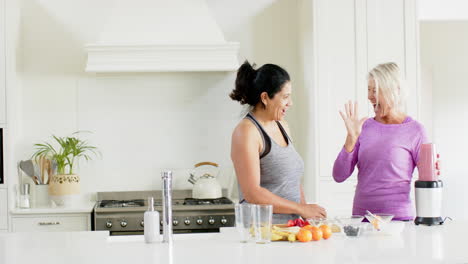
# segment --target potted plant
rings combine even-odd
[[[79,175],[75,174],[76,164],[80,159],[91,160],[91,155],[97,155],[97,148],[88,144],[88,142],[75,136],[67,137],[58,137],[53,134],[54,144],[47,142],[36,144],[34,146],[36,151],[33,155],[33,159],[50,159],[54,164],[55,169],[50,177],[49,186],[49,197],[58,205],[65,205],[73,203],[73,199],[80,193],[80,179]],[[77,135],[80,132],[76,132],[71,135]]]

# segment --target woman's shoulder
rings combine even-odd
[[[411,116],[407,116],[405,122],[406,123],[410,125],[412,129],[418,132],[426,131],[424,126],[421,122],[417,120],[412,118]]]
[[[237,139],[243,139],[256,138],[258,134],[257,129],[254,123],[246,118],[243,118],[237,125],[234,129],[233,134],[232,133],[233,139],[239,138]]]

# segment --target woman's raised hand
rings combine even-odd
[[[345,114],[340,110],[339,112],[345,124],[348,133],[345,145],[346,151],[351,152],[354,148],[354,146],[362,130],[363,123],[369,118],[366,117],[359,119],[358,114],[358,103],[356,102],[353,104],[350,100],[345,105]]]

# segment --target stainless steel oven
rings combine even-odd
[[[161,213],[162,209],[161,203],[162,191],[136,191],[134,192],[99,192],[93,215],[93,230],[109,230],[111,235],[120,235],[143,234],[144,228],[143,216],[148,207],[146,203],[148,197],[153,197],[155,202],[155,209]],[[173,219],[173,233],[180,233],[211,232],[219,232],[219,227],[233,227],[235,222],[234,205],[232,201],[225,197],[217,199],[191,199],[191,190],[173,190],[173,197],[172,213]]]

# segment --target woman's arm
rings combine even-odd
[[[309,218],[326,216],[325,210],[317,205],[312,205],[300,204],[283,198],[274,194],[268,190],[260,186],[260,165],[259,152],[261,149],[261,138],[254,125],[247,122],[241,122],[234,131],[232,136],[231,153],[231,158],[234,164],[235,169],[238,181],[243,194],[247,202],[255,204],[272,204],[274,213],[297,214]]]
[[[305,196],[304,193],[302,183],[300,187],[301,197],[301,204],[306,204]]]
[[[359,137],[361,133],[364,122],[368,119],[366,117],[359,119],[358,114],[358,106],[357,101],[353,104],[350,100],[345,106],[345,112],[339,111],[340,114],[345,124],[347,131],[347,135],[345,143],[343,148],[335,161],[333,169],[333,177],[336,182],[342,182],[346,180],[353,172],[358,160],[359,144]]]
[[[349,178],[353,172],[358,160],[359,143],[355,143],[354,149],[349,153],[346,149],[346,147],[343,147],[337,158],[334,163],[333,170],[333,177],[336,182],[342,182]]]

